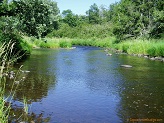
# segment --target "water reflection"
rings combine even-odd
[[[54,60],[57,52],[52,52],[55,54],[51,55],[50,54],[52,53],[51,50],[46,50],[44,53],[43,49],[41,50],[37,49],[39,50],[34,50],[33,53],[30,58],[24,61],[25,62],[20,62],[19,64],[15,65],[15,69],[18,69],[23,63],[23,66],[20,71],[16,71],[14,72],[19,72],[17,78],[16,76],[16,81],[19,82],[18,88],[16,90],[15,94],[14,99],[18,101],[22,101],[23,97],[27,97],[26,98],[29,104],[33,102],[36,102],[41,101],[42,98],[46,97],[49,90],[55,88],[56,81],[55,70],[56,63],[55,65],[54,61],[52,65],[51,61]],[[7,81],[8,87],[7,86],[8,91],[9,93],[13,84],[13,80],[8,79]],[[23,81],[20,80],[23,78]],[[16,85],[17,84],[13,85],[16,86]],[[27,71],[29,72],[26,72]]]
[[[115,56],[112,57],[114,58],[108,57],[106,57],[106,55],[102,53],[102,55],[99,50],[94,50],[92,51],[88,51],[88,53],[86,53],[86,65],[85,69],[87,72],[86,76],[87,79],[85,80],[88,87],[92,90],[98,91],[98,90],[108,95],[113,95],[117,96],[119,89],[119,85],[122,79],[118,72],[117,67],[118,69],[118,64],[114,64],[117,62]]]
[[[71,122],[76,122],[80,123],[84,122],[89,123],[112,122],[116,123],[127,122],[128,118],[164,118],[164,92],[163,88],[164,84],[163,82],[164,78],[164,67],[162,63],[148,60],[146,59],[129,56],[119,55],[106,56],[104,52],[98,48],[88,47],[78,47],[72,50],[62,49],[57,50],[43,49],[35,50],[29,59],[14,67],[19,68],[22,63],[24,65],[22,69],[31,71],[28,73],[22,73],[20,77],[25,77],[24,81],[20,83],[19,87],[15,95],[15,101],[22,101],[22,97],[24,96],[28,99],[28,103],[32,105],[32,111],[39,115],[41,110],[44,116],[51,117],[48,122],[56,122],[60,123]],[[131,64],[133,67],[129,69],[120,67],[121,64]]]
[[[122,90],[120,94],[121,100],[120,105],[119,114],[122,119],[122,121],[126,122],[127,120],[131,118],[136,119],[147,119],[145,118],[152,119],[163,119],[164,117],[164,89],[163,91],[164,84],[163,79],[164,81],[164,67],[163,63],[156,61],[151,61],[143,58],[139,58],[130,56],[119,55],[121,64],[129,64],[133,66],[133,68],[128,69],[122,68],[121,67],[119,71],[124,77],[124,82],[122,85]]]

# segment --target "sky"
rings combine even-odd
[[[94,4],[95,2],[98,6],[99,8],[101,5],[105,5],[106,8],[108,8],[110,4],[121,1],[119,0],[55,0],[57,3],[58,7],[61,13],[63,10],[71,9],[74,14],[83,15],[85,15],[87,10],[89,10],[90,6]]]

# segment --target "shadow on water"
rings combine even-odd
[[[18,72],[18,75],[12,79],[8,78],[7,79],[6,94],[4,95],[8,96],[9,95],[13,85],[14,79],[16,79],[15,82],[14,86],[18,86],[15,91],[12,104],[11,114],[14,114],[14,116],[10,116],[10,120],[15,121],[21,121],[21,119],[24,119],[24,115],[23,108],[24,108],[23,101],[23,100],[25,96],[28,106],[29,110],[29,114],[25,116],[27,117],[29,122],[31,121],[29,120],[34,121],[39,123],[48,120],[49,119],[48,117],[44,118],[41,117],[43,117],[43,113],[41,111],[36,114],[31,110],[31,107],[32,103],[37,102],[41,102],[44,97],[45,99],[48,95],[48,91],[52,89],[55,89],[56,80],[55,69],[55,62],[54,64],[56,53],[58,52],[52,52],[55,54],[51,54],[51,50],[46,50],[44,53],[44,49],[40,50],[34,50],[32,55],[27,59],[23,61],[23,60],[14,66],[14,74],[15,76]],[[23,66],[19,72],[18,70],[22,64]],[[51,62],[53,59],[53,65]],[[53,55],[53,58],[50,56]]]
[[[53,57],[54,58],[49,58],[51,57],[47,54],[51,54],[51,50],[47,50],[46,49],[45,54],[43,50],[42,51],[38,50],[35,50],[30,58],[23,62],[19,62],[19,64],[15,65],[15,68],[18,69],[23,63],[23,66],[16,79],[17,81],[21,80],[22,76],[24,79],[24,81],[20,82],[19,83],[18,89],[16,91],[16,97],[13,98],[16,100],[22,100],[23,95],[24,96],[27,98],[28,102],[29,103],[33,102],[37,102],[41,100],[42,98],[46,97],[48,92],[50,89],[54,89],[56,82],[55,69],[55,65],[53,61],[53,65],[50,63],[52,59],[54,62],[55,58]],[[9,82],[14,80],[10,80],[9,79],[7,84],[8,84],[12,85],[12,81],[11,83]],[[55,53],[57,52],[53,52],[55,57]],[[11,87],[10,85],[9,87]]]
[[[151,61],[147,59],[123,55],[118,55],[106,56],[102,49],[91,47],[78,47],[72,50],[64,49],[53,50],[51,49],[35,49],[29,59],[15,66],[16,70],[22,64],[25,66],[21,69],[31,71],[28,73],[23,73],[20,77],[24,76],[25,80],[19,84],[18,88],[16,91],[13,104],[17,107],[22,107],[23,96],[27,97],[28,104],[32,105],[30,113],[35,112],[36,116],[39,117],[41,113],[49,122],[56,123],[70,123],[74,122],[81,123],[102,123],[100,122],[109,123],[125,123],[130,119],[147,119],[145,118],[162,119],[164,116],[164,89],[163,91],[164,83],[164,64],[157,61]],[[123,64],[128,64],[134,66],[131,68],[123,68],[119,66]],[[10,90],[10,85],[7,89]]]

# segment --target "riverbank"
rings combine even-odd
[[[122,42],[117,43],[117,41],[115,37],[105,38],[101,39],[95,38],[85,39],[81,39],[59,38],[49,38],[37,39],[33,37],[27,37],[25,36],[23,37],[26,42],[34,48],[70,48],[74,45],[87,46],[93,46],[100,47],[104,48],[108,50],[114,50],[114,52],[121,53],[125,53],[127,54],[141,57],[142,56],[146,58],[150,58],[152,60],[159,60],[163,61],[164,53],[164,44],[163,39],[157,39],[147,40],[137,39],[121,41]]]
[[[118,54],[126,54],[134,56],[142,57],[152,60],[156,60],[164,62],[164,43],[162,39],[156,40],[146,40],[136,39],[132,41],[131,40],[127,40],[117,44],[112,44],[114,45],[111,50],[111,48],[110,48],[105,51],[109,51],[113,50]]]

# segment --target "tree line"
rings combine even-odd
[[[18,47],[20,47],[21,42],[26,43],[21,40],[21,35],[33,36],[37,38],[41,38],[47,36],[51,37],[55,37],[82,38],[103,38],[107,37],[114,36],[120,41],[124,39],[133,38],[144,38],[148,39],[153,38],[162,38],[164,30],[164,4],[163,0],[119,0],[121,1],[110,5],[106,7],[102,5],[99,7],[95,3],[87,10],[85,15],[78,15],[73,13],[70,9],[64,10],[61,14],[56,2],[52,0],[0,0],[0,38],[1,42],[9,41],[11,40],[15,41],[19,40]]]
[[[107,34],[113,34],[120,40],[128,38],[161,38],[163,34],[164,30],[164,2],[161,0],[120,0],[122,1],[109,5],[109,7],[102,6],[98,7],[95,3],[91,5],[88,11],[86,11],[86,15],[77,15],[73,14],[71,10],[66,10],[62,12],[62,17],[59,21],[62,23],[69,25],[69,27],[75,27],[73,28],[82,27],[86,25],[89,29],[90,26],[92,31],[94,25],[100,25],[102,28],[104,25],[104,30],[101,30],[106,32],[106,30],[112,32]],[[60,27],[63,28],[63,25]]]

